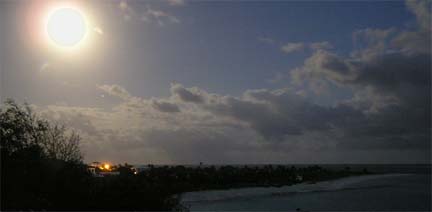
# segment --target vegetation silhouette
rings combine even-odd
[[[180,194],[184,192],[212,189],[221,189],[254,186],[276,186],[289,185],[301,182],[314,182],[347,176],[367,173],[367,169],[361,172],[353,171],[349,169],[335,170],[328,170],[318,166],[312,166],[299,168],[292,166],[274,165],[258,166],[201,166],[196,167],[176,166],[159,166],[149,165],[145,171],[137,173],[127,164],[119,165],[117,169],[119,175],[113,176],[95,177],[89,172],[81,154],[79,146],[80,138],[78,134],[62,126],[51,123],[34,114],[28,104],[20,105],[11,100],[6,100],[0,109],[1,187],[1,210],[33,210],[78,211],[82,210],[91,211],[128,211],[169,210],[184,211],[188,209],[179,203]]]
[[[0,112],[1,187],[1,210],[130,210],[170,210],[177,205],[177,201],[170,201],[171,194],[168,189],[160,189],[157,185],[137,182],[130,173],[123,171],[119,177],[102,179],[93,177],[87,170],[87,166],[83,163],[79,145],[80,138],[78,134],[72,131],[68,131],[64,126],[53,124],[35,115],[27,104],[20,105],[9,99],[3,103]]]

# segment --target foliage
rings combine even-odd
[[[85,188],[91,178],[87,173],[85,165],[82,162],[82,158],[79,147],[80,136],[73,132],[67,132],[65,127],[52,124],[34,114],[28,104],[22,106],[16,103],[12,100],[6,100],[0,110],[0,139],[1,161],[1,209],[14,210],[41,210],[51,208],[55,208],[65,204],[66,199],[77,201],[81,200],[83,196],[78,194],[85,190]],[[66,204],[72,206],[72,202]]]
[[[8,98],[5,102],[0,111],[0,147],[3,153],[10,155],[19,153],[28,149],[39,149],[44,157],[51,159],[61,160],[67,162],[81,163],[82,157],[79,147],[80,136],[74,132],[68,132],[66,128],[63,126],[52,124],[46,120],[40,118],[33,113],[29,105],[20,106],[12,100]]]
[[[1,210],[66,210],[70,211],[87,210],[167,210],[176,209],[179,200],[172,197],[171,190],[161,185],[150,185],[146,183],[138,183],[129,165],[120,166],[119,170],[121,175],[117,177],[95,178],[88,172],[87,167],[83,162],[79,147],[80,136],[63,126],[53,124],[34,114],[28,104],[20,105],[11,100],[6,100],[0,109],[0,139],[1,161]]]

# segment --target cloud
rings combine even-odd
[[[324,50],[318,50],[305,60],[304,65],[291,70],[290,74],[293,85],[308,89],[319,95],[317,91],[322,92],[322,86],[318,90],[315,85],[325,85],[324,87],[336,86],[341,90],[347,90],[353,93],[353,98],[345,100],[339,100],[339,105],[361,113],[355,116],[350,123],[343,124],[333,120],[330,124],[340,133],[340,138],[346,140],[339,145],[349,148],[411,149],[430,148],[431,110],[431,75],[432,65],[431,61],[430,32],[423,23],[423,18],[430,16],[425,14],[425,2],[412,1],[408,3],[417,15],[419,26],[415,31],[394,28],[384,29],[373,29],[369,28],[355,31],[353,35],[356,48],[349,56],[343,56]],[[345,115],[350,117],[355,113]]]
[[[377,29],[369,28],[357,30],[353,33],[353,38],[355,49],[347,56],[334,53],[329,50],[332,48],[322,48],[325,42],[310,43],[309,47],[314,50],[311,56],[305,59],[304,64],[291,70],[286,74],[278,74],[277,80],[291,80],[290,86],[294,89],[298,89],[297,93],[304,93],[318,96],[335,87],[340,92],[352,93],[352,97],[342,99],[338,98],[332,99],[334,107],[320,108],[327,112],[316,115],[328,117],[321,124],[325,124],[330,127],[316,133],[333,132],[330,137],[337,142],[337,148],[362,149],[424,149],[429,150],[431,137],[430,133],[431,125],[431,75],[432,65],[431,61],[430,28],[430,2],[424,1],[408,1],[408,5],[416,16],[418,25],[414,30],[393,28],[383,29]],[[309,133],[307,126],[301,131]],[[302,123],[297,119],[295,123]],[[303,117],[301,120],[308,120]]]
[[[169,5],[174,6],[183,6],[185,4],[185,0],[167,0]]]
[[[176,96],[182,101],[187,102],[198,103],[202,103],[205,101],[204,100],[203,96],[199,93],[199,89],[195,88],[191,89],[187,89],[182,86],[181,84],[173,83],[172,85],[171,83],[171,88],[170,90],[172,94]]]
[[[40,67],[39,71],[42,72],[51,72],[53,68],[51,64],[47,62],[46,62],[44,63],[40,66]]]
[[[331,49],[334,47],[327,41],[323,41],[321,42],[317,42],[311,43],[310,42],[309,47],[314,50],[325,49]]]
[[[379,54],[385,53],[389,51],[390,43],[389,39],[397,33],[397,29],[395,28],[382,29],[366,28],[367,29],[362,29],[354,31],[352,35],[353,39],[353,43],[356,48],[352,53],[353,56],[360,57],[370,57]]]
[[[167,102],[154,99],[151,102],[152,107],[157,110],[161,112],[165,112],[170,113],[180,112],[180,110],[178,106],[176,104]]]
[[[432,3],[429,1],[425,1],[409,0],[411,1],[406,1],[408,8],[415,15],[417,19],[417,27],[413,30],[404,30],[400,32],[397,36],[390,41],[392,46],[399,49],[407,54],[412,54],[419,53],[430,54],[431,48],[431,11]]]
[[[267,80],[269,83],[277,83],[282,82],[287,80],[288,75],[283,73],[277,72],[279,73],[276,73],[272,78]]]
[[[280,47],[281,51],[287,54],[305,50],[305,49],[318,50],[324,50],[331,49],[334,47],[333,46],[330,42],[326,41],[323,41],[319,42],[313,42],[309,43],[301,42],[293,42],[287,43],[284,45],[283,45]]]
[[[122,99],[127,100],[131,98],[131,96],[127,90],[120,86],[115,84],[113,85],[98,85],[97,87],[101,90],[105,92],[110,95],[118,97]]]
[[[48,118],[65,124],[79,131],[83,138],[83,148],[86,153],[86,160],[106,160],[135,163],[197,163],[201,161],[208,163],[228,163],[321,162],[394,162],[430,162],[431,120],[431,76],[430,47],[425,39],[430,33],[421,21],[426,17],[422,1],[410,6],[419,21],[416,29],[362,29],[352,33],[356,47],[348,56],[332,52],[327,42],[301,43],[303,49],[312,48],[312,55],[306,59],[302,65],[290,71],[285,79],[292,80],[288,88],[245,90],[239,97],[213,93],[197,87],[186,87],[177,83],[171,84],[169,97],[148,99],[132,95],[120,85],[98,85],[99,89],[110,95],[118,97],[123,101],[112,107],[108,108],[51,105],[37,108],[38,112]],[[318,95],[326,88],[336,87],[341,91],[349,91],[352,96],[332,100],[332,104],[323,105],[303,93]],[[161,14],[154,13],[153,16],[165,17]],[[125,10],[131,7],[119,6]]]
[[[383,148],[386,146],[390,149],[406,148],[418,150],[428,145],[428,130],[430,126],[425,111],[407,116],[399,116],[400,110],[412,110],[396,101],[391,105],[385,102],[385,110],[381,109],[373,113],[365,113],[362,107],[357,107],[359,102],[348,101],[340,103],[334,106],[322,106],[311,102],[290,89],[266,90],[268,89],[248,90],[240,97],[223,96],[216,94],[211,94],[199,88],[185,88],[179,85],[182,89],[200,96],[200,99],[207,99],[203,102],[195,102],[196,110],[203,110],[211,113],[213,117],[227,118],[242,126],[249,128],[255,132],[265,141],[270,143],[291,142],[297,139],[306,139],[312,134],[325,136],[329,138],[328,142],[324,140],[319,145],[323,147],[327,145],[335,145],[340,148],[365,149]],[[418,120],[415,125],[404,122],[408,118],[413,121]],[[360,141],[366,138],[368,142]],[[392,143],[395,138],[398,143]],[[312,141],[304,141],[307,143]],[[306,148],[314,148],[310,146]]]
[[[347,89],[352,91],[355,95],[353,101],[359,104],[356,107],[362,106],[364,111],[376,111],[380,108],[393,105],[397,103],[404,107],[411,107],[417,111],[419,107],[424,109],[429,106],[431,83],[431,67],[430,54],[416,53],[418,54],[407,54],[400,52],[378,54],[372,53],[366,56],[363,54],[358,57],[345,58],[325,51],[318,51],[305,61],[304,66],[291,71],[291,78],[295,84],[302,84],[307,86],[314,91],[316,90],[315,85],[320,84],[337,86],[341,89]]]
[[[227,96],[208,92],[197,87],[187,88],[179,84],[171,84],[171,97],[147,99],[133,96],[120,85],[103,85],[98,88],[111,95],[120,97],[123,101],[114,107],[106,109],[100,108],[79,107],[52,105],[36,109],[47,118],[62,123],[77,130],[83,137],[83,148],[87,155],[86,160],[103,160],[126,161],[138,163],[195,163],[200,160],[209,163],[283,161],[312,162],[303,156],[310,154],[321,155],[320,161],[327,160],[335,162],[329,154],[362,150],[375,151],[379,154],[385,154],[385,148],[401,151],[424,151],[430,140],[426,131],[428,118],[421,113],[413,113],[412,108],[402,107],[397,104],[374,113],[364,113],[358,102],[351,101],[341,102],[334,106],[322,106],[312,102],[300,95],[294,89],[263,89],[247,90],[239,97]]]
[[[291,53],[304,50],[305,46],[305,44],[300,42],[296,42],[298,43],[287,43],[281,47],[281,51],[283,51],[283,52],[288,54]]]
[[[258,41],[268,44],[274,44],[276,41],[274,39],[267,37],[258,37]]]
[[[175,16],[161,10],[155,9],[153,8],[149,5],[141,6],[143,5],[138,5],[134,7],[130,6],[126,1],[121,1],[118,6],[119,9],[122,14],[123,18],[126,21],[132,21],[130,20],[138,21],[143,21],[141,22],[156,24],[160,26],[164,26],[167,24],[177,24],[181,22],[180,19]]]
[[[94,27],[93,30],[95,32],[99,34],[99,35],[103,35],[104,34],[103,30],[99,27]]]
[[[431,24],[431,12],[430,7],[431,9],[431,3],[430,1],[418,0],[407,0],[406,3],[407,7],[414,13],[417,19],[417,21],[421,30],[430,30]]]
[[[393,28],[385,29],[373,29],[369,28],[355,31],[353,34],[354,44],[358,47],[348,56],[343,56],[324,50],[315,51],[312,56],[306,59],[304,65],[291,71],[292,80],[297,83],[302,82],[309,84],[316,82],[329,83],[344,87],[348,87],[356,92],[360,92],[366,88],[373,90],[370,94],[378,95],[384,98],[392,96],[403,101],[407,100],[414,101],[412,96],[418,96],[413,94],[425,95],[425,90],[429,91],[430,85],[430,75],[431,65],[430,58],[431,54],[430,39],[430,25],[428,29],[424,29],[422,18],[431,16],[423,13],[429,11],[423,7],[428,6],[422,1],[411,1],[407,4],[416,12],[418,18],[419,26],[416,31],[410,31]],[[411,95],[406,95],[411,92]]]
[[[119,8],[121,13],[124,20],[127,21],[131,20],[131,17],[137,15],[134,9],[131,7],[129,5],[126,1],[120,1],[118,7]]]
[[[399,33],[391,42],[393,46],[400,49],[408,54],[419,53],[430,53],[431,49],[431,11],[432,3],[429,1],[414,0],[410,0],[405,2],[406,3],[411,12],[416,16],[417,20],[417,28],[414,30],[405,30]]]
[[[261,135],[266,139],[274,141],[284,141],[286,136],[292,136],[301,135],[306,131],[323,130],[329,127],[324,117],[327,112],[327,108],[321,108],[307,101],[289,89],[277,90],[272,90],[261,89],[259,90],[247,90],[241,98],[225,96],[213,96],[213,101],[204,105],[206,109],[217,115],[226,116],[245,123]]]
[[[120,1],[119,4],[119,8],[123,10],[132,10],[129,6],[126,1]]]
[[[295,82],[308,81],[309,79],[316,80],[322,80],[324,76],[326,79],[335,83],[341,83],[346,81],[353,80],[354,74],[351,67],[353,65],[334,54],[330,52],[323,50],[318,50],[311,56],[305,60],[303,67],[292,70],[291,73],[292,78]]]
[[[78,131],[83,138],[82,149],[86,154],[86,161],[101,160],[108,160],[114,162],[159,163],[194,163],[198,161],[211,162],[225,162],[229,160],[233,162],[240,158],[232,151],[246,151],[251,148],[256,149],[253,145],[257,144],[254,138],[254,132],[245,128],[231,120],[215,117],[204,111],[178,99],[179,102],[171,102],[177,98],[171,97],[171,100],[160,98],[146,99],[132,96],[115,106],[107,109],[94,107],[79,107],[51,105],[43,107],[37,107],[37,111],[46,118],[66,125]],[[129,93],[118,88],[121,86],[100,86],[115,95]],[[177,104],[181,104],[185,109],[181,114]],[[139,104],[131,104],[135,98],[141,100]]]
[[[400,99],[412,98],[404,93],[409,93],[407,89],[414,94],[418,94],[421,90],[429,90],[430,84],[430,72],[431,68],[430,55],[422,52],[411,49],[410,53],[400,49],[394,49],[391,51],[383,50],[374,46],[361,51],[355,52],[352,57],[343,57],[327,51],[321,50],[317,51],[310,57],[306,59],[304,65],[291,71],[291,79],[296,83],[312,84],[318,82],[334,84],[338,86],[347,87],[360,91],[367,87],[373,88],[375,94],[383,97],[391,95],[395,96]],[[424,96],[424,91],[420,93]]]
[[[176,17],[160,10],[156,10],[151,8],[152,7],[147,6],[147,7],[141,15],[141,16],[140,20],[145,22],[152,23],[156,23],[160,26],[164,26],[167,23],[180,23],[180,20]]]

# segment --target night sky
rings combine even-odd
[[[44,19],[50,7],[60,2],[48,1],[0,1],[0,92],[2,101],[9,97],[21,102],[28,102],[37,113],[46,118],[74,129],[82,136],[81,144],[86,162],[96,161],[125,162],[136,164],[196,164],[200,162],[216,164],[237,163],[430,163],[431,140],[431,1],[358,1],[354,2],[330,1],[305,2],[283,1],[206,1],[168,0],[164,1],[85,1],[73,3],[87,18],[86,39],[79,48],[68,50],[57,47],[44,37]]]

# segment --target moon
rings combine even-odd
[[[79,44],[84,38],[87,32],[87,26],[86,21],[82,13],[78,9],[70,7],[64,7],[62,8],[58,8],[53,11],[49,14],[48,19],[46,25],[46,31],[51,41],[57,45],[61,47],[73,47]]]

